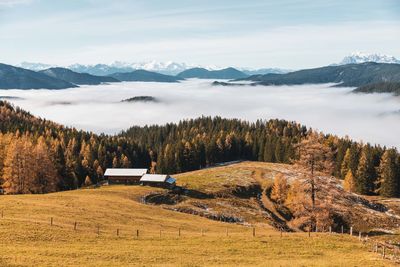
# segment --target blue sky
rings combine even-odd
[[[133,1],[121,0],[117,1],[101,0],[0,0],[0,62],[15,64],[24,61],[66,65],[79,62],[84,64],[109,63],[116,61],[138,62],[151,60],[184,62],[193,64],[226,66],[299,68],[319,66],[341,61],[342,57],[354,51],[375,52],[400,57],[400,1],[394,0],[313,1],[297,0],[263,1],[211,0],[195,1],[159,0]]]

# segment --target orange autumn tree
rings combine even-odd
[[[278,173],[274,178],[274,182],[271,193],[271,199],[278,203],[279,204],[283,204],[285,201],[286,200],[289,188],[287,181],[287,180],[283,175],[282,173]]]
[[[304,191],[311,202],[307,207],[307,202],[305,202],[304,212],[300,216],[307,218],[310,228],[315,229],[319,224],[319,228],[323,222],[330,223],[330,219],[326,218],[326,214],[331,214],[328,202],[322,199],[317,199],[318,183],[317,175],[331,175],[333,171],[333,153],[331,148],[326,144],[326,140],[323,135],[315,132],[312,132],[296,146],[299,154],[297,159],[294,161],[294,165],[305,174],[303,186],[304,184]]]

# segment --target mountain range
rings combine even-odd
[[[119,82],[121,81],[112,77],[102,76],[97,76],[85,73],[78,73],[65,68],[55,67],[57,68],[50,68],[45,70],[39,71],[39,72],[49,76],[69,82],[78,85],[97,85],[102,83],[115,82]]]
[[[112,77],[118,80],[123,81],[134,81],[153,82],[178,82],[182,80],[184,80],[183,79],[177,76],[166,75],[154,72],[152,72],[144,70],[136,70],[134,71],[122,73],[115,73],[110,75],[110,77]]]
[[[248,77],[248,75],[234,68],[229,68],[218,70],[212,70],[212,71],[202,68],[193,68],[184,71],[178,74],[177,76],[183,78],[189,78],[210,79],[238,79]]]
[[[135,70],[144,70],[161,73],[167,75],[176,75],[186,70],[193,68],[203,68],[211,71],[223,69],[223,68],[213,65],[207,66],[203,66],[191,64],[173,62],[173,61],[162,62],[154,61],[135,63],[117,61],[110,64],[95,64],[91,65],[75,64],[63,67],[81,73],[86,73],[99,76],[107,76],[116,73],[122,73],[131,72]],[[250,68],[236,68],[249,76],[257,74],[278,73],[287,73],[289,70],[277,68],[262,68],[258,69]],[[54,67],[62,67],[59,66],[41,63],[22,62],[17,66],[36,71],[38,71]]]
[[[336,65],[354,64],[358,64],[367,62],[384,63],[400,64],[400,60],[394,57],[389,55],[379,54],[377,53],[371,54],[360,52],[355,52],[343,58],[341,62]]]
[[[0,63],[0,89],[63,89],[77,87],[75,84],[56,78],[47,75],[43,73],[33,71]]]
[[[367,63],[330,66],[296,71],[285,74],[276,74],[256,75],[246,78],[237,80],[246,80],[255,82],[255,84],[266,85],[293,85],[308,84],[331,83],[336,83],[340,86],[358,87],[368,84],[384,82],[400,82],[400,64],[377,63],[371,62],[365,62]]]

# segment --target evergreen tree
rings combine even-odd
[[[284,175],[280,173],[274,176],[274,182],[271,193],[271,199],[275,201],[279,204],[283,204],[286,201],[289,187],[287,183],[287,179],[283,176]]]
[[[356,184],[355,179],[351,171],[352,170],[349,170],[345,177],[343,184],[344,189],[347,191],[351,192],[355,192],[356,190]]]
[[[356,173],[356,191],[360,194],[369,194],[373,192],[374,191],[375,175],[375,169],[373,163],[373,159],[370,147],[371,146],[367,145],[362,149],[361,155]]]
[[[378,191],[381,196],[388,197],[395,197],[399,196],[399,179],[398,164],[398,160],[396,150],[390,149],[385,151],[381,159],[378,171],[379,172],[378,185]]]

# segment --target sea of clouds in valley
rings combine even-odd
[[[207,115],[250,120],[277,118],[296,121],[327,133],[333,133],[342,136],[348,135],[354,139],[368,142],[400,147],[400,98],[385,94],[376,94],[366,95],[349,93],[354,88],[340,88],[327,85],[273,86],[211,86],[211,80],[189,80],[179,83],[156,83],[134,82],[117,83],[97,86],[84,86],[77,88],[62,90],[0,90],[0,96],[16,96],[23,99],[13,99],[7,100],[38,116],[71,126],[100,133],[114,134],[133,125],[160,124]],[[140,103],[136,102],[123,103],[119,101],[135,96],[153,96],[159,99],[158,103]]]

